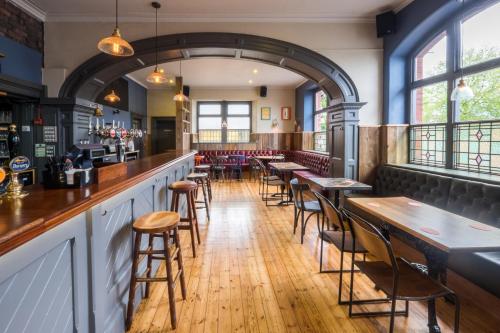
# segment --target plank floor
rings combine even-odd
[[[256,183],[245,181],[213,184],[214,195],[211,210],[211,221],[206,220],[205,215],[200,209],[199,214],[202,243],[197,250],[198,258],[192,259],[188,232],[181,232],[187,288],[187,299],[183,302],[178,287],[176,291],[176,301],[178,324],[176,332],[386,332],[389,320],[383,317],[350,319],[347,314],[347,307],[337,305],[338,274],[319,274],[319,239],[315,220],[309,223],[304,243],[301,246],[299,233],[293,236],[293,207],[266,207],[259,197]],[[142,301],[135,316],[130,332],[152,333],[173,331],[170,324],[168,298],[165,283],[154,283],[149,298]],[[480,314],[481,310],[468,304],[462,304],[461,332],[500,332],[499,323]],[[409,318],[396,317],[396,332],[427,332],[427,312],[425,303],[411,302]],[[454,306],[439,300],[437,304],[440,324],[443,332],[452,332]],[[369,280],[358,274],[356,278],[355,295],[362,298],[380,297]],[[329,264],[338,267],[339,253],[330,245],[325,252]],[[384,305],[375,305],[369,309],[389,309]],[[345,283],[343,295],[347,296],[349,286]],[[164,276],[164,267],[160,267],[159,275]]]

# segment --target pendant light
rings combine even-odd
[[[106,95],[104,98],[104,100],[110,103],[116,103],[120,101],[120,97],[116,94],[114,90],[112,90],[110,94]]]
[[[459,82],[452,92],[450,98],[451,101],[466,101],[471,99],[475,96],[472,90],[466,83],[464,79],[463,70],[463,45],[461,45],[461,63],[460,67],[461,73],[461,78]],[[461,5],[462,9],[462,13],[465,4],[465,0],[462,0],[462,4]]]
[[[180,91],[174,96],[173,100],[177,102],[180,102],[189,101],[189,98],[183,94],[183,86],[181,83],[180,87]],[[182,61],[181,59],[179,63],[180,65],[180,77],[182,80]]]
[[[161,8],[161,4],[157,2],[152,2],[152,7],[155,8],[155,23],[155,50],[156,55],[155,68],[147,77],[146,80],[151,83],[155,84],[159,84],[167,82],[167,79],[163,73],[163,69],[158,69],[158,14],[158,9]]]
[[[111,36],[101,39],[98,44],[97,47],[100,51],[108,54],[114,56],[118,56],[122,57],[131,56],[134,54],[134,50],[130,44],[124,39],[121,36],[118,25],[118,0],[115,0],[115,28]]]

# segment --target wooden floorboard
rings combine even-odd
[[[319,274],[319,257],[320,245],[315,218],[309,224],[304,242],[301,246],[299,231],[293,235],[293,207],[267,207],[260,199],[256,183],[246,181],[240,182],[213,183],[214,198],[211,207],[211,221],[206,220],[204,212],[199,210],[201,242],[197,249],[198,258],[192,259],[188,232],[181,231],[181,240],[186,274],[187,298],[182,300],[179,286],[176,290],[176,302],[178,323],[177,332],[380,332],[386,332],[389,318],[348,318],[346,306],[338,306],[337,301],[339,274]],[[152,284],[151,296],[140,303],[130,332],[152,333],[173,331],[170,324],[168,296],[165,283]],[[489,317],[481,315],[481,309],[470,304],[463,304],[461,326],[461,332],[500,332],[500,324]],[[426,332],[427,312],[425,303],[413,302],[410,306],[410,316],[396,318],[396,332]],[[375,291],[372,283],[361,274],[357,274],[355,280],[355,297],[362,298],[382,297],[381,293]],[[452,332],[454,306],[439,299],[438,304],[439,321],[443,332]],[[332,246],[325,246],[325,264],[329,267],[339,267],[339,253]],[[343,295],[346,299],[349,290],[347,282],[349,275],[344,275]],[[358,310],[387,309],[384,304],[369,307],[359,307]],[[158,275],[165,276],[165,268],[161,265]],[[345,266],[350,265],[350,258],[345,258]]]

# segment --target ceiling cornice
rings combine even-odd
[[[253,22],[284,23],[375,23],[375,18],[337,17],[320,16],[312,17],[263,17],[260,15],[251,16],[225,15],[212,15],[209,17],[204,16],[204,14],[190,14],[189,16],[175,15],[158,18],[158,22],[185,23],[195,22],[204,23],[214,23],[221,22],[234,23],[245,22],[249,23]],[[109,22],[114,23],[116,19],[112,16],[101,16],[97,14],[53,13],[49,13],[47,17],[47,21],[52,22]],[[155,22],[155,19],[149,14],[144,14],[138,13],[133,16],[122,16],[119,18],[120,22],[141,23],[146,23]]]
[[[37,19],[43,22],[47,21],[47,13],[43,10],[37,5],[31,1],[29,0],[6,0],[26,12]]]

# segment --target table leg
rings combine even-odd
[[[430,277],[439,281],[446,285],[446,282],[447,254],[425,244],[420,244],[421,249],[424,254],[426,258],[427,266],[427,273]],[[428,327],[430,333],[440,333],[441,331],[437,321],[435,300],[433,299],[428,301]]]
[[[338,190],[334,190],[334,204],[337,209],[341,208],[340,207],[340,191]]]

